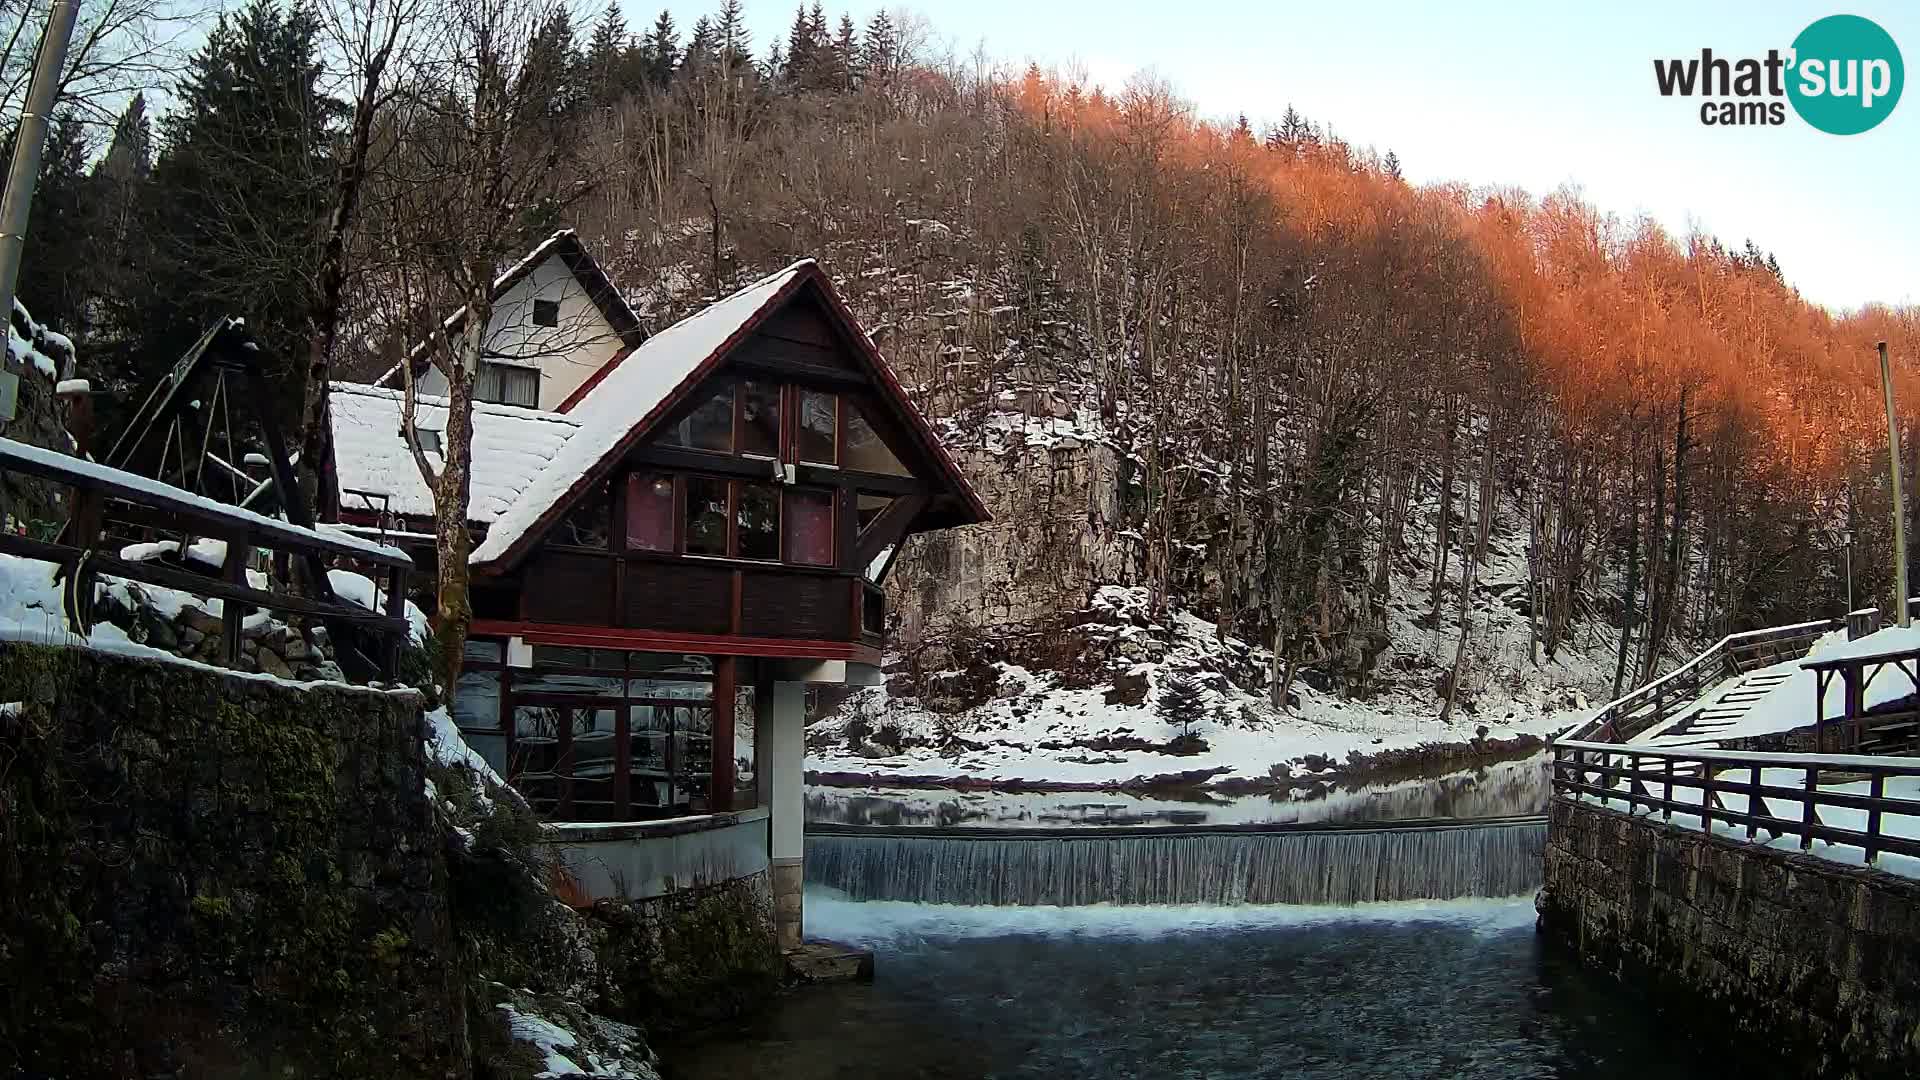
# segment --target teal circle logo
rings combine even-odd
[[[1810,24],[1794,39],[1792,67],[1786,91],[1793,107],[1803,120],[1821,131],[1838,135],[1854,135],[1873,129],[1890,114],[1900,98],[1905,78],[1901,53],[1890,35],[1875,22],[1857,15],[1833,15]]]

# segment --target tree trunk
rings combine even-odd
[[[438,672],[449,692],[457,684],[472,616],[469,592],[471,537],[467,521],[471,487],[473,387],[491,315],[491,286],[484,271],[471,277],[476,283],[468,298],[468,317],[463,325],[455,361],[447,365],[449,400],[446,432],[443,440],[444,462],[436,485],[435,506],[437,569],[437,602],[433,628]]]
[[[1623,692],[1635,618],[1635,603],[1639,587],[1639,526],[1638,501],[1629,484],[1628,506],[1629,510],[1629,530],[1624,548],[1627,561],[1626,576],[1621,592],[1622,608],[1621,631],[1612,697],[1617,699]],[[1630,459],[1630,472],[1637,470],[1637,438]]]

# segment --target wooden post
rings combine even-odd
[[[1810,850],[1813,839],[1812,830],[1813,823],[1817,818],[1815,803],[1817,784],[1818,766],[1810,764],[1804,768],[1803,812],[1801,846],[1802,851]]]
[[[1758,829],[1757,818],[1762,801],[1759,789],[1761,769],[1757,763],[1749,766],[1749,800],[1747,810],[1747,839],[1751,840],[1755,838]]]
[[[735,736],[735,711],[737,681],[736,658],[729,656],[716,657],[712,709],[709,807],[715,813],[733,809],[735,781],[734,742]]]
[[[408,629],[403,628],[396,631],[389,631],[383,634],[380,660],[381,678],[390,683],[396,679],[400,651],[410,633]],[[384,601],[384,613],[391,618],[398,618],[405,624],[405,595],[406,571],[398,566],[389,569],[387,577],[387,591]]]
[[[1882,812],[1881,803],[1884,798],[1884,788],[1885,774],[1876,770],[1871,773],[1867,830],[1864,853],[1864,860],[1868,866],[1875,865],[1878,853],[1878,842],[1880,838]]]
[[[1910,625],[1909,590],[1899,432],[1896,420],[1893,390],[1886,341],[1879,341],[1876,346],[1880,370],[1889,435],[1890,466],[1895,560],[1896,612],[1898,625],[1904,628]]]
[[[222,650],[226,665],[237,668],[242,654],[242,624],[251,611],[246,604],[231,598],[222,600]],[[247,584],[246,569],[246,543],[241,537],[227,539],[227,552],[222,568],[222,576],[225,581],[243,586]]]
[[[1670,821],[1672,816],[1671,804],[1673,800],[1674,774],[1674,759],[1670,756],[1664,758],[1664,771],[1665,775],[1663,801],[1667,804],[1662,807],[1664,821]]]

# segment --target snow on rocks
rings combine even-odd
[[[1096,588],[1081,621],[1053,648],[1073,659],[1067,670],[1048,670],[1000,656],[922,673],[896,672],[889,685],[860,691],[808,728],[809,771],[837,783],[942,782],[955,786],[1122,788],[1281,781],[1318,772],[1351,756],[1473,740],[1479,736],[1545,735],[1566,722],[1547,702],[1502,701],[1500,715],[1458,713],[1450,726],[1438,723],[1438,709],[1426,688],[1392,690],[1361,702],[1296,682],[1297,705],[1283,712],[1270,705],[1264,681],[1269,654],[1231,636],[1221,639],[1212,623],[1183,610],[1154,615],[1145,588],[1108,585]],[[1157,713],[1157,699],[1176,674],[1196,679],[1207,717],[1193,728],[1203,747],[1173,745],[1180,730]]]
[[[660,1080],[652,1053],[637,1028],[592,1014],[565,1000],[516,991],[494,984],[495,990],[507,998],[496,1005],[497,1014],[511,1041],[529,1046],[539,1058],[539,1069],[526,1075],[524,1080],[558,1080],[575,1077],[613,1078],[617,1080]]]

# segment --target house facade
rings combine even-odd
[[[877,684],[887,618],[882,582],[912,534],[986,520],[986,510],[816,264],[803,260],[633,345],[616,347],[551,410],[489,400],[475,407],[471,524],[479,538],[472,555],[474,626],[452,711],[463,735],[545,818],[579,888],[587,895],[655,895],[680,883],[768,873],[782,943],[798,944],[802,848],[803,699],[807,683]],[[333,385],[335,468],[345,525],[415,545],[418,559],[431,560],[431,497],[400,434],[401,392],[381,386]],[[423,396],[415,423],[425,432],[444,420],[445,403]],[[580,351],[553,347],[539,370],[569,373]]]

